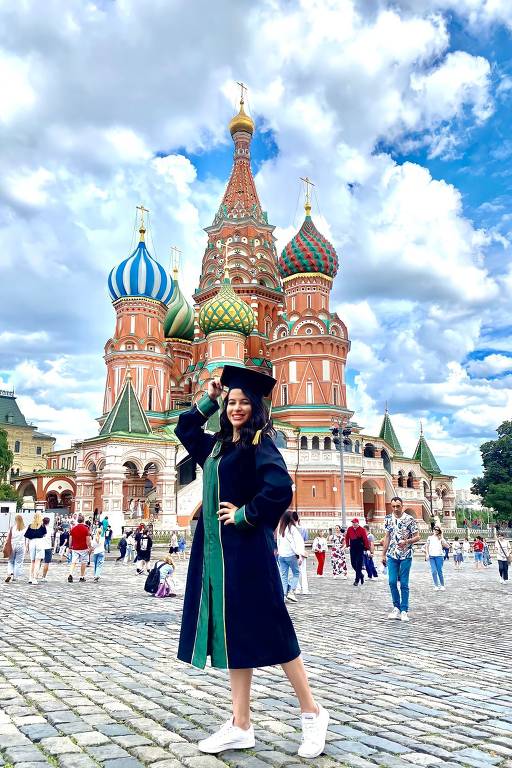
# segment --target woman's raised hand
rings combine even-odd
[[[222,385],[220,381],[220,377],[215,377],[208,382],[208,386],[207,393],[211,400],[217,400],[221,395],[223,391]]]

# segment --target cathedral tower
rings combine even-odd
[[[108,280],[108,285],[116,315],[115,333],[105,344],[105,358],[107,373],[103,411],[106,415],[112,410],[125,381],[127,369],[130,369],[133,388],[151,423],[157,425],[164,422],[164,414],[170,407],[172,361],[167,352],[164,340],[164,324],[168,310],[167,304],[173,293],[173,281],[164,268],[150,255],[145,243],[144,208],[140,205],[141,218],[139,232],[139,243],[132,254],[111,270]]]
[[[272,358],[277,385],[274,391],[274,412],[277,417],[297,426],[310,427],[330,426],[331,420],[344,414],[351,415],[346,405],[345,364],[350,345],[346,327],[337,314],[330,311],[329,303],[333,280],[338,270],[338,258],[334,247],[316,228],[311,217],[311,204],[309,194],[310,181],[306,179],[307,187],[304,221],[299,231],[283,250],[279,263],[279,271],[283,282],[286,310],[274,329],[269,347]]]
[[[240,346],[241,362],[250,367],[271,371],[271,364],[268,346],[272,329],[284,307],[278,271],[273,226],[269,224],[260,202],[251,169],[250,148],[255,127],[252,118],[246,114],[244,104],[244,87],[243,85],[239,112],[231,121],[229,127],[234,144],[234,162],[230,178],[220,206],[211,225],[205,229],[208,236],[208,241],[202,263],[200,282],[194,297],[198,314],[202,313],[203,307],[216,296],[223,283],[228,257],[231,288],[253,312],[253,327],[245,339],[244,352]],[[199,322],[196,326],[196,336],[194,348],[194,367],[197,380],[197,369],[205,360],[209,361],[209,352],[213,352],[206,343],[204,327]]]

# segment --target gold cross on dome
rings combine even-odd
[[[244,96],[248,89],[246,85],[242,82],[237,81],[237,85],[239,85],[241,90],[241,93],[240,102],[242,106],[244,103]]]
[[[171,265],[174,271],[178,272],[180,265],[182,251],[175,246],[170,247],[171,255]]]
[[[140,213],[141,220],[140,223],[140,227],[144,229],[144,213],[149,213],[149,210],[145,208],[143,204],[139,204],[141,205],[136,206],[136,209],[141,212]]]
[[[310,187],[312,187],[316,186],[307,176],[305,177],[300,177],[300,180],[304,182],[306,186],[306,199],[305,204],[310,207],[311,205],[311,194]]]

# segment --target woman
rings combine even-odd
[[[509,559],[511,555],[511,549],[509,541],[505,539],[501,532],[497,532],[495,547],[498,562],[499,574],[501,583],[508,583]]]
[[[455,570],[460,570],[462,565],[463,559],[462,548],[462,544],[460,541],[458,536],[455,536],[452,547],[454,564]]]
[[[153,543],[151,536],[149,536],[147,527],[145,527],[135,536],[136,546],[136,561],[138,565],[137,572],[140,575],[148,573],[148,567],[151,556],[152,545]]]
[[[426,545],[426,560],[428,557],[430,564],[432,577],[435,591],[445,591],[444,579],[443,575],[444,553],[447,543],[442,534],[441,528],[436,525],[433,530],[433,533],[427,538]]]
[[[490,549],[488,544],[484,539],[483,541],[483,547],[482,560],[484,567],[487,567],[493,564],[492,563],[490,552]]]
[[[291,480],[283,460],[272,439],[272,427],[263,398],[269,395],[275,383],[270,376],[234,366],[225,366],[222,377],[209,382],[208,391],[193,408],[180,416],[176,434],[195,461],[203,467],[203,503],[193,542],[188,573],[178,657],[202,669],[209,654],[214,667],[229,669],[233,716],[218,732],[199,743],[199,750],[213,754],[229,749],[255,747],[254,731],[250,721],[250,693],[253,668],[281,664],[299,700],[302,712],[303,740],[298,753],[304,757],[316,757],[323,751],[329,716],[324,708],[317,705],[311,693],[296,636],[283,599],[283,591],[274,553],[273,531],[292,500]],[[220,418],[220,430],[214,435],[206,434],[202,428],[219,407],[217,401],[223,390],[223,384],[229,389]]]
[[[129,531],[126,535],[125,544],[126,544],[125,549],[124,564],[129,563],[133,561],[134,541],[133,531]]]
[[[8,535],[11,547],[11,552],[8,559],[7,570],[7,575],[5,579],[6,583],[12,582],[21,577],[22,570],[25,551],[25,541],[24,536],[26,528],[22,514],[16,514],[14,524],[10,529]]]
[[[324,531],[314,538],[312,548],[317,561],[317,566],[316,575],[323,577],[323,573],[326,555],[328,548],[327,535],[326,537],[327,532]]]
[[[169,552],[170,554],[174,554],[178,552],[178,539],[177,535],[175,531],[173,531],[171,535],[170,540]]]
[[[483,570],[483,556],[484,544],[482,536],[477,536],[474,540],[473,544],[473,548],[475,564],[475,570]]]
[[[44,557],[44,538],[47,532],[46,526],[43,523],[43,517],[40,512],[36,512],[32,521],[26,530],[24,534],[26,545],[26,550],[29,554],[31,563],[30,567],[29,584],[37,585],[37,575],[41,561]]]
[[[105,536],[102,527],[98,527],[94,535],[92,542],[93,549],[92,550],[92,561],[94,568],[94,582],[98,582],[101,574],[105,558]]]
[[[348,577],[348,572],[345,554],[345,531],[338,525],[336,525],[331,540],[331,560],[333,577],[347,579]]]
[[[174,597],[176,596],[176,589],[172,577],[175,570],[175,565],[171,556],[167,555],[161,565],[158,561],[155,565],[160,566],[160,584],[154,596],[159,598]]]
[[[298,602],[295,592],[299,581],[301,567],[305,553],[304,539],[296,522],[292,511],[286,511],[282,516],[279,523],[277,539],[278,562],[284,598],[294,602]]]

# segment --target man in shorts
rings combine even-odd
[[[84,516],[80,514],[77,518],[77,524],[71,528],[69,547],[71,551],[71,561],[69,573],[67,579],[69,583],[73,582],[73,573],[75,565],[78,563],[80,564],[80,582],[85,582],[85,573],[91,549],[91,542],[90,529],[84,522]]]
[[[53,548],[52,547],[52,533],[49,527],[50,523],[50,517],[43,517],[43,523],[47,530],[46,534],[43,538],[44,556],[44,560],[42,576],[41,581],[47,581],[47,577],[49,566],[52,561]]]

